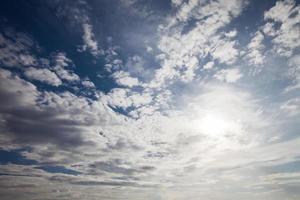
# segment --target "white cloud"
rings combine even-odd
[[[209,69],[213,68],[214,64],[214,62],[212,61],[208,62],[203,66],[203,69]]]
[[[300,55],[298,54],[293,56],[288,60],[289,69],[288,70],[288,77],[291,81],[292,79],[292,84],[285,88],[285,92],[287,92],[300,88]]]
[[[59,53],[55,54],[53,59],[54,59],[55,64],[61,66],[61,67],[65,67],[69,66],[70,62],[71,63],[73,62],[68,58],[67,58],[66,54],[62,52],[57,52]]]
[[[71,82],[74,81],[78,81],[80,79],[78,75],[70,71],[65,69],[58,65],[57,65],[53,68],[54,70],[61,79],[66,80]]]
[[[169,23],[165,26],[161,27],[161,37],[157,47],[162,51],[164,57],[160,61],[161,67],[156,72],[154,80],[150,83],[151,87],[158,87],[165,84],[168,79],[168,84],[172,84],[175,79],[179,77],[182,81],[189,82],[196,77],[194,74],[199,67],[195,61],[191,63],[188,61],[204,58],[210,54],[216,59],[222,62],[229,64],[234,63],[238,56],[238,51],[235,46],[236,45],[235,41],[225,41],[216,33],[219,29],[226,26],[233,18],[240,14],[244,6],[244,2],[239,0],[231,1],[224,1],[211,2],[191,1],[184,3],[178,5],[176,14],[176,18],[170,18]],[[184,28],[182,24],[183,22],[187,23],[190,18],[198,21],[195,26],[188,32],[182,35],[181,33]]]
[[[148,93],[142,93],[142,94],[135,92],[131,92],[129,89],[115,88],[105,96],[103,96],[103,99],[110,105],[114,107],[120,107],[125,109],[133,106],[134,107],[138,107],[140,106],[149,104],[152,100],[152,98],[150,94]]]
[[[24,55],[21,54],[19,57],[21,62],[24,66],[32,66],[36,65],[36,58],[35,58],[31,55],[26,55],[22,54]]]
[[[81,82],[84,87],[89,88],[95,88],[95,87],[94,83],[88,80],[84,80]]]
[[[129,73],[127,72],[122,71],[118,71],[114,73],[113,76],[118,84],[121,85],[131,87],[135,86],[140,85],[140,84],[137,78],[131,77]]]
[[[96,41],[95,36],[92,29],[92,25],[87,23],[85,23],[82,25],[83,31],[83,36],[84,45],[82,47],[83,51],[87,51],[88,50],[90,51],[92,55],[96,56],[103,55],[103,51],[99,48],[97,40]]]
[[[105,51],[105,62],[106,64],[104,65],[106,70],[109,72],[114,72],[112,71],[120,70],[123,66],[123,61],[119,58],[118,51],[118,49],[121,47],[112,44],[112,41],[110,41],[110,45]]]
[[[266,35],[274,37],[275,35],[276,37],[277,31],[275,31],[274,24],[269,22],[267,22],[262,28],[262,30]]]
[[[227,82],[229,83],[233,83],[237,81],[243,77],[243,76],[239,69],[235,68],[231,69],[224,69],[217,72],[214,76],[216,78],[221,81]]]
[[[58,78],[56,74],[48,69],[41,69],[30,67],[26,69],[25,73],[24,73],[26,77],[30,79],[39,81],[53,86],[58,86],[62,84],[61,80]]]
[[[214,59],[217,59],[219,62],[229,64],[233,64],[236,60],[239,54],[237,49],[235,47],[235,42],[233,41],[221,41],[221,42],[217,44],[217,45],[211,53]]]
[[[55,63],[53,69],[60,78],[64,80],[72,82],[81,80],[80,79],[79,76],[72,71],[68,69],[65,68],[68,68],[71,64],[72,66],[72,61],[68,58],[67,57],[65,53],[61,52],[59,52],[53,56],[53,62]]]
[[[264,59],[265,57],[263,53],[265,52],[263,52],[265,48],[265,47],[263,43],[264,38],[263,34],[259,31],[257,31],[254,36],[251,40],[249,44],[247,46],[248,51],[247,55],[246,55],[249,60],[249,63],[255,65],[261,65],[264,63]]]
[[[300,113],[300,98],[294,98],[292,99],[291,99],[283,103],[280,108],[282,110],[286,113],[287,113],[288,116],[294,116]]]
[[[300,41],[299,37],[300,27],[299,20],[300,22],[300,13],[299,15],[300,6],[295,4],[297,3],[293,0],[285,0],[281,1],[277,1],[274,7],[273,7],[264,13],[264,19],[270,21],[264,25],[263,30],[265,30],[265,33],[273,37],[272,41],[275,46],[274,49],[279,55],[286,56],[288,57],[292,55],[294,49],[300,47]],[[280,25],[275,26],[277,22]]]
[[[231,31],[227,32],[226,31],[225,36],[229,38],[234,38],[237,34],[237,30],[233,30]]]
[[[153,48],[150,46],[146,46],[146,51],[150,53],[153,52]]]

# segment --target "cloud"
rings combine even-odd
[[[240,69],[234,68],[232,69],[224,69],[217,72],[214,76],[216,78],[221,81],[227,82],[229,83],[233,83],[237,81],[243,77],[243,76],[239,70]]]
[[[214,62],[212,61],[211,61],[207,63],[203,66],[203,69],[210,69],[214,66]]]
[[[264,29],[266,34],[272,37],[272,43],[274,44],[274,48],[275,52],[282,56],[290,57],[292,54],[294,49],[300,47],[299,33],[300,27],[299,23],[300,17],[299,11],[300,7],[294,0],[285,0],[283,1],[277,1],[274,7],[273,7],[264,13],[264,20],[270,21],[264,25]]]
[[[125,64],[126,70],[131,74],[134,76],[139,77],[143,79],[144,79],[148,80],[152,78],[153,74],[153,69],[147,66],[144,59],[141,56],[135,55],[128,58],[126,63]]]
[[[11,67],[30,66],[35,66],[37,63],[36,57],[32,55],[31,51],[37,45],[32,39],[30,36],[24,33],[18,33],[13,29],[4,29],[4,30],[0,35],[0,63],[5,66]]]
[[[66,145],[77,145],[86,143],[81,136],[83,129],[79,126],[88,122],[62,117],[64,113],[69,113],[70,109],[76,109],[72,111],[75,113],[78,108],[82,106],[85,100],[76,97],[70,93],[56,94],[50,92],[40,93],[35,86],[13,74],[7,71],[3,70],[1,72],[1,94],[2,98],[1,115],[1,119],[4,120],[1,126],[2,128],[3,134],[7,135],[7,139],[11,138],[12,140],[17,139],[19,144],[35,144],[48,143],[51,141],[57,144]],[[67,98],[73,102],[72,105],[64,103]],[[54,105],[65,105],[62,110]],[[56,109],[49,109],[53,106]],[[40,130],[44,130],[42,135]]]
[[[82,80],[82,85],[87,88],[95,88],[95,87],[94,83],[88,80],[84,80],[83,82]]]
[[[71,70],[67,68],[71,65],[72,65],[72,61],[68,58],[67,58],[65,53],[61,52],[60,52],[56,54],[52,57],[54,64],[53,69],[59,77],[63,80],[70,81],[70,82],[79,81],[80,77]]]
[[[288,59],[288,66],[289,66],[287,74],[288,74],[288,78],[291,82],[291,84],[286,87],[284,91],[285,92],[289,92],[299,88],[300,86],[300,55],[298,54],[297,54]]]
[[[110,105],[114,107],[120,107],[125,109],[133,106],[134,107],[140,107],[138,106],[149,104],[152,100],[152,98],[150,94],[146,93],[142,94],[135,92],[133,92],[127,89],[117,88],[114,89],[110,91],[104,98],[108,103]]]
[[[170,19],[168,24],[162,30],[161,38],[158,44],[159,49],[161,50],[165,58],[161,60],[161,68],[156,71],[155,78],[150,85],[153,87],[158,87],[165,84],[166,80],[170,80],[174,80],[179,76],[184,82],[189,82],[197,76],[193,75],[198,68],[198,59],[207,57],[210,54],[216,59],[221,62],[228,64],[234,63],[239,53],[235,47],[235,41],[228,41],[223,39],[217,34],[219,29],[229,24],[233,18],[239,15],[242,11],[245,5],[243,1],[236,0],[228,3],[228,1],[208,2],[191,1],[187,3],[177,4],[178,6],[176,14],[176,19],[172,18]],[[188,23],[190,18],[198,21],[194,27],[193,26],[189,32],[182,34],[181,33],[184,28],[183,22]],[[172,83],[172,81],[168,81],[168,85]]]
[[[253,65],[262,65],[264,62],[265,57],[263,52],[265,48],[264,44],[263,43],[264,38],[263,34],[259,31],[257,31],[254,35],[250,42],[247,46],[248,53],[247,56],[248,60],[249,58],[249,63]]]
[[[235,47],[235,42],[233,41],[227,42],[223,41],[218,44],[217,45],[212,52],[212,54],[213,58],[218,60],[218,61],[222,63],[233,64],[236,60],[238,55],[239,55],[238,51]]]
[[[58,86],[62,84],[61,80],[59,79],[55,73],[47,69],[40,69],[31,67],[27,69],[26,69],[25,73],[24,73],[26,77],[32,80],[36,80],[53,86]]]
[[[231,31],[227,32],[226,31],[225,36],[229,38],[234,38],[237,34],[237,30],[233,30]]]
[[[36,86],[20,78],[9,71],[7,70],[1,69],[0,73],[1,77],[1,87],[0,85],[2,96],[1,101],[2,109],[5,109],[10,107],[13,106],[13,107],[17,105],[21,106],[32,105],[33,103],[36,99],[39,94],[39,93],[36,88]]]
[[[92,8],[90,4],[84,0],[82,1],[75,1],[66,3],[65,1],[61,1],[47,2],[46,4],[52,8],[55,12],[55,15],[63,21],[67,27],[73,30],[81,26],[80,34],[83,41],[83,45],[79,45],[77,49],[80,52],[85,51],[89,52],[96,58],[104,54],[103,50],[99,47],[98,42],[93,31],[93,26],[91,20],[90,12]]]
[[[3,50],[10,44],[8,52],[13,52],[15,56],[0,62],[7,62],[0,71],[0,134],[1,153],[14,156],[18,161],[4,156],[6,160],[0,160],[0,191],[2,199],[206,199],[264,199],[268,200],[297,199],[298,193],[291,190],[299,187],[298,172],[300,140],[298,136],[299,100],[296,90],[299,84],[299,64],[298,47],[283,47],[285,42],[277,43],[276,38],[288,32],[284,27],[295,28],[298,24],[289,25],[298,15],[293,1],[282,1],[266,12],[263,26],[257,27],[250,26],[245,32],[238,20],[248,19],[249,12],[242,13],[247,2],[239,0],[196,1],[174,0],[168,4],[141,4],[137,1],[125,1],[117,7],[109,1],[94,3],[82,1],[57,1],[49,2],[60,22],[72,23],[72,31],[81,26],[79,41],[70,43],[74,48],[57,50],[44,58],[37,54],[34,40],[14,41],[19,38],[17,33],[9,37],[3,33]],[[141,48],[131,47],[124,39],[142,27],[124,26],[137,20],[145,24],[144,35],[153,28],[153,37],[145,36]],[[91,63],[83,54],[76,52],[76,44],[83,42],[82,50],[89,52],[94,56]],[[265,70],[253,77],[246,66],[264,66]],[[143,18],[155,13],[161,21],[151,17],[151,25]],[[103,25],[104,38],[100,38],[98,25]],[[120,7],[126,13],[123,20],[118,14]],[[292,52],[288,57],[280,57],[285,50]],[[103,7],[114,16],[104,14],[101,19]],[[10,48],[18,48],[20,42],[25,47],[15,51]],[[52,85],[61,87],[47,87],[39,82]],[[149,54],[145,44],[153,48]],[[46,45],[41,54],[48,54]],[[163,14],[157,12],[156,7],[163,10]],[[111,21],[116,28],[107,26]],[[101,46],[101,51],[99,41],[105,41]],[[274,49],[278,54],[272,54]]]
[[[89,50],[93,56],[98,56],[103,54],[103,51],[98,47],[98,43],[95,38],[92,28],[92,25],[90,24],[85,23],[82,25],[83,31],[83,36],[82,36],[84,44],[82,47],[82,50],[85,51]]]
[[[288,116],[294,116],[300,113],[300,98],[294,98],[292,99],[291,99],[283,103],[283,105],[281,105],[280,109],[287,113]]]
[[[131,75],[127,72],[122,71],[118,71],[114,73],[113,76],[118,84],[121,85],[130,87],[137,86],[140,84],[138,79],[130,76]]]

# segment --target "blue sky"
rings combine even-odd
[[[134,199],[168,200],[197,199],[230,200],[234,199],[253,200],[298,200],[300,196],[300,136],[300,3],[294,0],[150,0],[80,0],[26,1],[9,0],[0,2],[0,187],[1,200],[17,199]]]

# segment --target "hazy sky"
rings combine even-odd
[[[300,200],[300,2],[293,0],[74,0],[3,0],[0,4],[0,193],[1,200],[114,200],[273,200]]]

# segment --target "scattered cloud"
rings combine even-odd
[[[299,35],[300,27],[299,23],[300,17],[299,11],[300,7],[294,0],[284,0],[282,1],[277,1],[274,7],[273,7],[264,13],[264,19],[269,22],[264,25],[264,29],[266,34],[272,37],[272,41],[274,45],[275,52],[282,56],[290,57],[293,53],[294,49],[299,47],[300,45]]]
[[[159,49],[164,53],[165,57],[161,62],[162,67],[156,71],[156,77],[151,85],[155,87],[163,85],[166,80],[173,80],[180,76],[183,81],[189,82],[194,79],[195,75],[194,74],[198,67],[198,58],[205,58],[210,54],[220,62],[230,64],[234,63],[238,55],[238,51],[235,47],[235,42],[223,40],[217,34],[218,30],[230,23],[230,21],[241,13],[245,5],[243,1],[236,0],[229,3],[227,1],[209,2],[190,1],[187,3],[174,3],[177,7],[176,18],[178,21],[171,19],[165,28],[162,28],[162,35],[158,45]],[[190,31],[184,34],[181,33],[185,26],[182,25],[182,22],[188,23],[190,19],[195,19],[199,20],[195,27],[192,27]],[[169,30],[168,27],[175,27]],[[168,83],[172,83],[172,81],[168,81]]]
[[[191,0],[153,1],[145,3],[134,0],[113,2],[109,1],[95,2],[81,1],[47,1],[37,8],[30,4],[30,12],[21,12],[26,24],[18,13],[0,20],[0,26],[4,27],[0,34],[0,147],[0,194],[3,199],[192,199],[263,199],[268,200],[297,199],[300,193],[294,188],[299,188],[299,115],[300,103],[298,91],[300,83],[299,30],[299,3],[293,0],[280,0],[273,4],[240,0],[229,1],[225,0],[207,1]],[[39,26],[29,26],[28,22],[33,19],[33,12]],[[49,26],[50,33],[43,31],[44,22]],[[19,8],[27,11],[26,3],[22,3]],[[263,11],[256,6],[267,6]],[[54,15],[49,15],[48,10],[54,11]],[[35,12],[36,8],[45,12]]]

